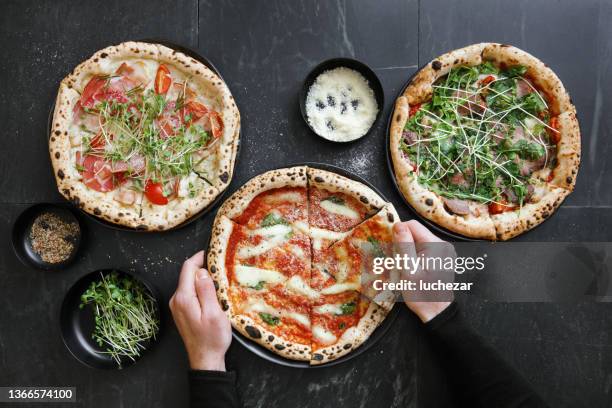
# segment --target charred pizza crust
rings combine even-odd
[[[216,219],[213,228],[211,241],[208,253],[208,269],[214,281],[218,299],[222,309],[226,314],[233,327],[246,337],[251,339],[262,346],[286,358],[306,361],[310,360],[310,345],[301,344],[282,338],[269,330],[264,326],[256,322],[249,316],[244,314],[237,310],[230,300],[229,294],[231,289],[227,274],[227,270],[225,262],[227,253],[229,239],[235,224],[224,215]]]
[[[337,359],[349,353],[363,344],[380,324],[384,321],[389,311],[379,306],[375,302],[370,302],[368,309],[364,315],[360,319],[358,324],[345,331],[335,344],[321,348],[312,354],[311,361],[311,365],[317,365],[324,364]]]
[[[580,131],[575,109],[567,92],[557,75],[541,61],[528,53],[513,46],[494,43],[479,43],[446,53],[430,62],[415,75],[403,93],[396,101],[390,124],[390,148],[395,176],[402,195],[419,214],[447,229],[469,237],[493,240],[507,240],[529,230],[542,222],[554,212],[574,187],[580,161]],[[433,95],[433,82],[449,73],[452,68],[465,65],[472,66],[478,65],[488,60],[499,66],[524,65],[527,69],[526,75],[547,98],[552,115],[558,118],[560,140],[557,145],[556,166],[551,173],[545,169],[533,174],[547,185],[546,192],[538,202],[525,205],[522,210],[490,216],[486,211],[477,210],[466,216],[456,215],[446,210],[445,205],[441,197],[418,184],[414,168],[401,156],[400,145],[403,130],[408,120],[410,106],[428,101]],[[470,207],[479,207],[478,203],[471,203]]]
[[[239,139],[240,125],[240,115],[232,95],[225,83],[207,67],[198,61],[184,54],[159,44],[136,42],[126,42],[100,50],[75,68],[73,72],[61,81],[56,100],[49,143],[50,156],[59,192],[66,198],[87,212],[112,223],[143,230],[166,230],[178,225],[208,206],[229,184],[233,175],[233,171]],[[190,78],[200,92],[206,95],[218,110],[224,122],[224,127],[216,154],[217,162],[215,175],[211,185],[201,189],[195,197],[185,197],[170,206],[157,206],[150,204],[140,207],[142,198],[133,205],[127,206],[113,200],[112,193],[101,193],[88,188],[81,182],[81,174],[76,170],[74,156],[71,151],[70,130],[74,107],[84,87],[93,76],[111,74],[120,62],[150,60],[167,64]]]
[[[220,207],[214,222],[208,254],[207,263],[211,275],[214,280],[218,299],[222,308],[230,320],[233,327],[243,335],[271,351],[289,359],[308,361],[313,365],[326,363],[345,355],[361,345],[384,319],[394,304],[386,300],[380,305],[372,301],[364,316],[359,321],[357,325],[345,331],[336,343],[318,350],[313,354],[310,346],[286,339],[272,332],[263,325],[236,309],[229,295],[231,289],[227,273],[226,259],[229,240],[235,225],[233,219],[238,217],[249,205],[252,200],[260,194],[270,190],[285,187],[307,187],[311,185],[348,194],[369,205],[376,216],[383,210],[385,219],[391,224],[401,221],[391,204],[387,203],[377,194],[362,184],[330,172],[303,166],[269,171],[251,179],[239,189]]]

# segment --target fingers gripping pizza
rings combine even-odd
[[[481,43],[450,52],[434,60],[416,74],[396,103],[390,128],[391,152],[395,175],[402,193],[415,210],[425,217],[448,229],[469,237],[506,240],[532,228],[552,214],[574,187],[580,159],[580,133],[575,109],[559,78],[543,63],[529,54],[512,46],[490,43]]]
[[[238,143],[240,119],[233,97],[221,79],[203,64],[179,52],[158,44],[127,42],[100,51],[81,64],[61,82],[55,108],[49,145],[52,162],[59,191],[86,211],[110,222],[141,229],[162,230],[176,226],[204,208],[227,187],[231,178]]]
[[[267,172],[249,181],[220,207],[214,224],[208,258],[209,270],[216,283],[218,298],[235,328],[248,338],[287,358],[321,364],[338,358],[362,344],[385,317],[390,309],[390,303],[379,304],[363,294],[356,279],[335,276],[335,260],[326,255],[329,247],[346,239],[354,240],[355,230],[364,231],[358,227],[376,217],[382,208],[391,208],[391,217],[384,226],[390,232],[390,226],[399,219],[390,204],[386,204],[377,194],[362,184],[330,172],[303,166]],[[384,236],[390,241],[390,234]]]

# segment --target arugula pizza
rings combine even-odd
[[[396,103],[390,130],[390,147],[395,176],[403,196],[418,213],[447,229],[469,237],[506,240],[535,227],[552,214],[574,187],[580,160],[580,133],[575,109],[562,83],[552,70],[535,57],[512,46],[483,42],[447,53],[431,62],[416,74]]]
[[[390,228],[399,218],[392,207],[373,191],[362,184],[328,171],[301,166],[267,172],[250,180],[222,205],[215,219],[208,256],[208,268],[215,282],[220,303],[236,330],[259,344],[284,357],[319,364],[334,360],[360,346],[384,319],[393,305],[387,301],[378,303],[366,294],[355,277],[360,275],[363,264],[348,265],[349,271],[344,278],[336,273],[338,262],[328,255],[329,248],[350,239],[350,245],[358,245],[357,239],[368,241],[367,233],[371,231],[370,243],[381,238],[390,243]]]
[[[205,65],[186,55],[159,44],[136,42],[126,42],[99,51],[80,65],[60,83],[49,142],[50,153],[59,192],[86,211],[110,222],[134,228],[149,230],[166,230],[183,222],[209,205],[228,185],[232,176],[239,136],[240,120],[239,113],[230,91],[222,80]]]

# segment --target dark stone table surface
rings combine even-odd
[[[58,324],[59,307],[66,289],[79,277],[97,268],[120,267],[150,278],[168,300],[176,284],[180,263],[206,243],[215,211],[179,231],[150,235],[110,230],[84,217],[86,244],[74,265],[60,272],[40,272],[21,265],[12,252],[9,234],[12,222],[23,209],[37,202],[62,202],[52,177],[46,143],[47,116],[59,82],[74,66],[100,48],[129,39],[160,38],[190,47],[209,58],[220,70],[239,104],[243,120],[242,148],[230,191],[264,170],[301,161],[331,163],[358,174],[376,185],[398,208],[404,220],[413,217],[393,187],[385,162],[385,128],[392,102],[408,77],[420,66],[445,51],[484,40],[514,44],[538,56],[558,73],[577,105],[582,132],[582,164],[576,189],[555,215],[543,225],[519,239],[535,241],[610,241],[612,237],[612,122],[610,94],[612,90],[612,6],[610,0],[491,1],[477,0],[293,1],[117,0],[95,1],[1,1],[0,6],[0,129],[0,385],[76,385],[79,407],[185,407],[187,403],[186,358],[181,342],[167,311],[161,340],[149,355],[133,367],[120,371],[99,371],[85,367],[72,358],[61,342]],[[423,337],[417,320],[403,309],[387,336],[365,354],[341,365],[320,369],[294,369],[272,365],[233,343],[228,356],[229,365],[238,371],[240,392],[248,407],[453,407],[442,376]],[[554,407],[612,407],[612,304],[586,302],[561,304],[487,302],[463,297],[459,302],[477,330],[526,376]],[[303,77],[321,60],[340,56],[354,57],[370,65],[382,80],[386,96],[383,116],[367,139],[346,145],[329,144],[310,133],[299,114],[297,96]]]

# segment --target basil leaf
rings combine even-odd
[[[283,218],[273,213],[268,213],[262,220],[260,224],[260,226],[264,228],[269,227],[280,224],[284,225],[288,225],[289,223]]]
[[[373,253],[375,257],[382,257],[386,256],[379,241],[370,235],[367,239],[368,241],[372,246]]]
[[[338,196],[329,196],[322,200],[331,202],[335,204],[341,205],[345,205],[345,200],[342,198]]]
[[[355,302],[347,302],[349,303],[345,303],[340,306],[341,311],[342,312],[337,315],[348,315],[353,314],[357,306]]]
[[[275,326],[279,324],[280,322],[280,318],[267,313],[261,312],[260,311],[259,315],[264,322],[270,325]]]

